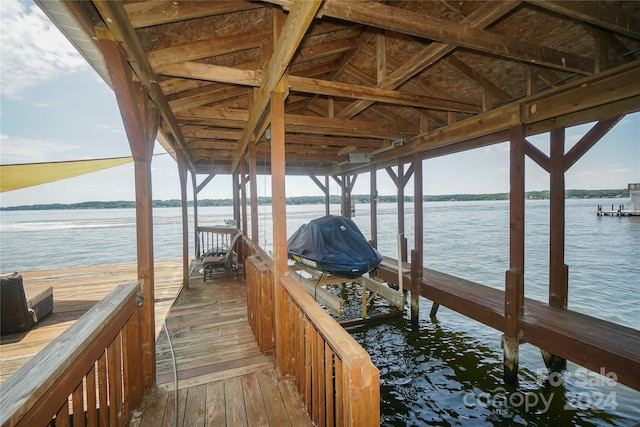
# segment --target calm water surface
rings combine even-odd
[[[548,384],[539,350],[525,343],[520,347],[520,384],[517,390],[506,391],[502,387],[502,355],[499,332],[441,307],[436,321],[429,320],[430,301],[421,299],[421,318],[418,329],[412,328],[406,318],[350,329],[351,334],[368,350],[381,374],[382,424],[392,426],[452,425],[593,426],[633,426],[640,421],[640,393],[614,382],[615,373],[594,374],[570,362],[562,379],[552,378],[553,387]],[[620,204],[620,200],[568,200],[566,206],[566,262],[569,266],[569,309],[640,330],[640,218],[596,217],[596,205]],[[135,211],[131,209],[114,210],[30,211],[2,212],[0,228],[0,271],[5,272],[131,261],[135,260]],[[500,289],[504,289],[504,273],[509,267],[508,239],[509,221],[508,202],[444,202],[424,204],[424,266]],[[525,295],[546,302],[548,277],[549,209],[548,200],[526,202],[526,244]],[[154,210],[154,251],[156,259],[181,258],[181,209],[164,208]],[[397,215],[395,204],[379,204],[379,249],[385,255],[397,257]],[[287,226],[289,236],[302,224],[324,214],[324,206],[289,206]],[[231,208],[199,208],[199,225],[216,225],[231,217]],[[358,317],[360,312],[359,288],[347,286],[336,290],[348,299],[345,317]],[[269,250],[271,239],[270,207],[259,207],[260,244]],[[357,204],[355,221],[366,236],[370,236],[369,206]],[[406,204],[405,218],[409,248],[413,247],[413,204]],[[374,300],[369,308],[370,315],[393,310],[383,301]],[[338,213],[338,206],[332,206],[332,213]]]

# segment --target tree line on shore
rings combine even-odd
[[[135,201],[90,201],[81,203],[63,204],[59,203],[49,204],[27,205],[7,207],[0,207],[2,211],[23,210],[57,210],[80,209],[110,209],[135,208]],[[490,194],[464,194],[442,195],[426,195],[422,197],[425,202],[452,201],[486,201],[509,200],[509,193],[494,193]],[[628,197],[628,189],[609,189],[607,190],[566,190],[565,198],[613,198]],[[286,203],[290,205],[325,204],[325,196],[296,196],[287,198]],[[233,206],[233,199],[203,199],[198,201],[198,207],[221,206]],[[153,208],[174,207],[181,207],[181,200],[177,199],[169,200],[153,200]],[[549,199],[549,190],[542,191],[530,191],[525,194],[527,199]],[[397,203],[397,195],[381,195],[377,197],[378,203]],[[370,195],[353,195],[352,200],[356,203],[369,203]],[[271,197],[258,197],[258,205],[271,205]],[[330,195],[330,204],[340,204],[340,196]],[[413,196],[405,196],[405,202],[413,202]],[[188,201],[188,206],[192,206],[194,201]]]

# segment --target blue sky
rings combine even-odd
[[[129,156],[130,151],[113,92],[86,63],[33,2],[2,0],[0,4],[1,57],[0,62],[1,101],[0,108],[0,163],[7,164]],[[566,174],[566,187],[584,189],[625,188],[628,182],[640,182],[640,112],[627,116]],[[484,193],[505,192],[509,190],[508,167],[508,144],[503,143],[424,162],[424,194]],[[0,195],[0,205],[5,206],[48,203],[70,203],[94,200],[134,200],[133,167],[129,164],[91,174],[30,188],[6,192]],[[181,197],[176,164],[167,154],[153,158],[153,199],[170,199]],[[528,191],[548,189],[548,175],[528,159],[526,167]],[[202,198],[229,198],[231,185],[228,177],[218,176],[197,197]],[[287,196],[322,194],[309,178],[297,177],[287,181]],[[379,194],[395,194],[395,188],[385,171],[378,171]],[[585,125],[566,130],[568,150],[591,126]],[[356,181],[354,194],[367,194],[369,190],[369,175],[364,173]],[[529,137],[529,141],[548,153],[548,134]],[[270,195],[270,184],[260,180],[258,184],[258,196]],[[332,182],[331,194],[340,194],[337,185]],[[412,194],[413,186],[411,180],[405,192]],[[157,142],[155,152],[164,153],[162,147]],[[206,177],[198,176],[198,183]]]

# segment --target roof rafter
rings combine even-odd
[[[219,15],[240,10],[247,10],[259,8],[261,5],[246,1],[209,1],[173,2],[151,0],[139,2],[129,3],[124,6],[134,28],[139,28],[181,21],[193,19],[208,16]]]
[[[341,97],[345,97],[399,105],[411,106],[428,109],[474,113],[480,112],[480,107],[476,105],[401,92],[379,88],[361,86],[331,81],[294,76],[288,76],[289,87],[290,91]],[[264,73],[260,70],[240,70],[235,68],[191,62],[180,64],[174,64],[159,68],[159,72],[168,75],[252,86],[259,86],[264,78]]]
[[[103,20],[118,42],[122,43],[123,47],[127,53],[130,65],[147,90],[149,95],[158,107],[174,138],[176,145],[184,152],[190,167],[195,171],[195,163],[193,159],[185,148],[186,144],[182,135],[178,124],[170,108],[166,97],[157,83],[158,80],[149,63],[143,48],[135,33],[134,29],[130,24],[122,3],[105,0],[95,0],[94,4],[98,10]]]
[[[601,2],[551,1],[528,0],[528,2],[538,7],[546,9],[587,23],[620,34],[636,39],[640,39],[640,21],[619,8],[602,7]]]
[[[403,64],[386,77],[379,85],[379,87],[390,89],[395,89],[456,48],[456,46],[435,42],[425,48],[411,59]],[[486,3],[481,6],[466,18],[462,22],[469,26],[483,28],[490,25],[517,7],[521,3],[515,1],[511,2]],[[337,117],[346,118],[351,118],[363,111],[371,105],[370,101],[356,101],[340,113]],[[417,19],[421,15],[413,14],[412,19]]]
[[[192,61],[219,55],[231,53],[254,48],[260,48],[265,39],[271,37],[271,31],[265,30],[236,34],[229,36],[206,40],[202,40],[197,42],[155,50],[148,53],[149,62],[154,68],[162,66],[187,61]]]
[[[321,0],[298,0],[291,9],[282,29],[281,33],[269,62],[267,69],[266,77],[262,83],[250,111],[249,120],[236,154],[233,160],[231,169],[235,170],[246,149],[250,139],[263,116],[270,99],[270,95],[282,78],[288,66],[290,61],[317,12],[322,2]]]
[[[326,0],[322,10],[324,14],[334,17],[364,24],[456,46],[461,46],[495,55],[500,55],[523,62],[532,63],[566,71],[577,72],[581,74],[591,74],[595,71],[593,63],[589,60],[570,53],[520,40],[512,40],[498,34],[476,28],[464,23],[457,23],[425,16],[420,14],[371,1],[357,2],[343,2],[335,0]]]

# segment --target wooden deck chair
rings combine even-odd
[[[229,244],[229,246],[224,254],[218,255],[211,255],[207,256],[202,259],[203,271],[203,281],[206,281],[208,276],[212,280],[214,272],[218,272],[222,271],[228,273],[235,273],[237,278],[238,269],[235,260],[236,253],[234,249],[237,242],[242,235],[242,233],[238,231],[233,237]]]
[[[27,331],[35,324],[53,311],[53,288],[51,287],[30,298],[26,296],[21,275],[17,273],[7,275],[0,276],[0,312],[1,316],[0,323],[1,335],[5,335]]]

